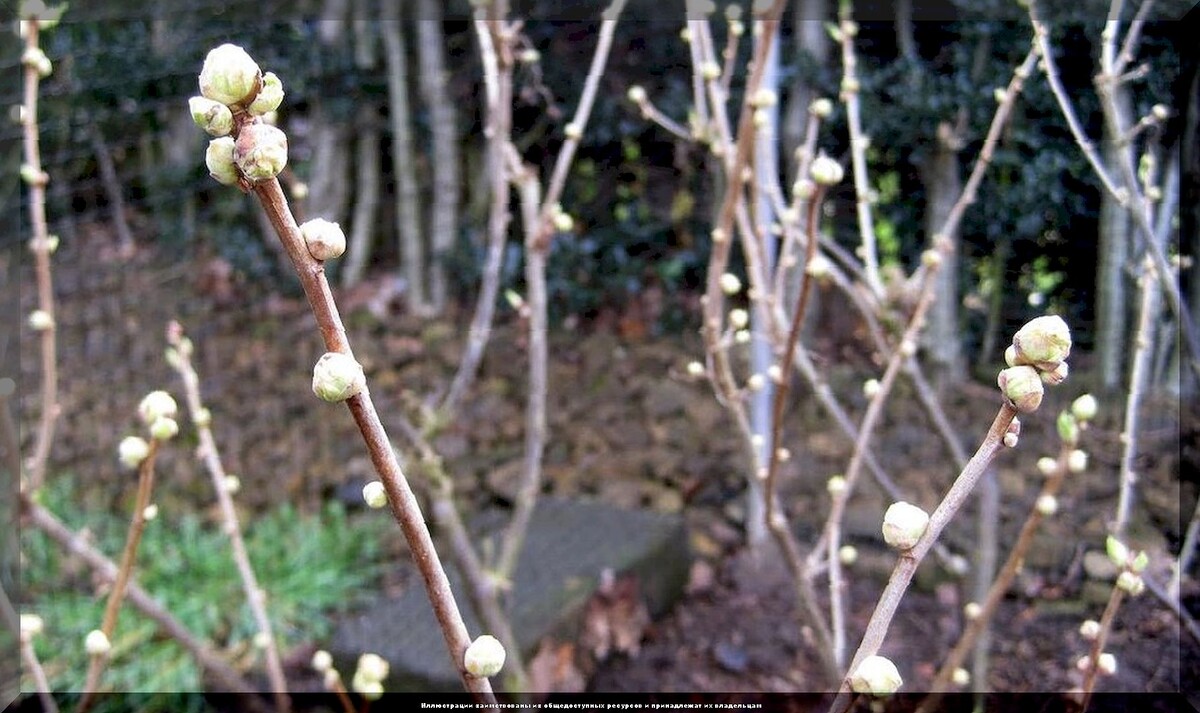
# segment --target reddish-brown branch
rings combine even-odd
[[[488,679],[472,676],[464,669],[463,656],[471,641],[416,498],[404,475],[368,391],[364,390],[346,401],[367,448],[372,462],[384,486],[391,509],[404,534],[447,644],[449,654],[465,688],[483,705],[495,709],[496,702]],[[323,264],[311,257],[288,206],[282,188],[275,178],[253,187],[292,262],[309,302],[327,351],[352,355],[352,351],[325,276]]]
[[[149,504],[155,476],[154,466],[160,443],[159,439],[151,439],[148,453],[138,468],[138,484],[132,517],[118,570],[107,601],[100,629],[108,640],[113,640],[118,614],[131,578],[137,552],[146,522],[145,511]],[[108,658],[108,654],[99,654],[91,657],[81,700],[77,709],[79,713],[86,713],[94,699],[101,675]]]

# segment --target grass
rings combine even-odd
[[[305,514],[286,504],[243,523],[247,548],[261,585],[268,592],[268,608],[283,653],[296,644],[321,640],[331,634],[331,614],[354,605],[376,588],[386,555],[385,542],[394,535],[394,526],[386,518],[349,514],[335,502],[314,514]],[[214,643],[240,670],[261,671],[262,657],[252,642],[256,630],[232,559],[229,543],[217,524],[194,513],[161,512],[147,527],[137,559],[136,580],[195,634]],[[45,620],[45,632],[36,639],[36,648],[55,692],[78,690],[87,662],[82,643],[87,632],[99,626],[106,598],[96,595],[90,576],[83,564],[65,556],[52,541],[31,528],[22,532],[22,613],[37,613]],[[113,656],[103,681],[104,689],[136,693],[138,711],[202,710],[202,698],[168,693],[202,690],[201,673],[179,645],[158,636],[154,626],[125,603],[113,639]],[[75,530],[88,529],[96,545],[112,558],[119,557],[128,522],[126,513],[99,512],[82,508],[69,478],[56,478],[41,493],[41,501]],[[101,705],[117,705],[126,710],[133,697],[101,698]]]

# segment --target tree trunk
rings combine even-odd
[[[959,383],[965,378],[966,372],[962,351],[958,312],[958,235],[941,235],[939,232],[962,191],[962,182],[957,155],[962,143],[949,124],[943,122],[939,127],[934,153],[922,168],[922,180],[926,190],[925,227],[929,247],[933,249],[935,239],[944,238],[954,243],[954,248],[943,255],[942,265],[936,277],[936,298],[928,314],[928,325],[921,336],[932,370],[934,383],[940,387],[949,384]]]
[[[769,185],[778,180],[779,162],[777,132],[779,125],[779,112],[776,105],[767,109],[768,121],[755,133],[754,164],[759,186]],[[771,334],[772,311],[764,299],[751,310],[751,359],[753,373],[765,375],[776,358],[773,352]],[[766,379],[764,388],[753,393],[750,406],[750,419],[753,432],[763,436],[763,442],[756,455],[758,463],[768,463],[776,444],[772,443],[772,406],[775,394],[774,380]],[[769,540],[769,529],[766,521],[765,492],[756,473],[751,472],[749,479],[746,526],[748,546],[759,552]],[[774,272],[776,240],[769,230],[775,216],[770,198],[762,190],[753,192],[757,197],[755,208],[756,223],[755,228],[763,237],[762,274],[769,279]],[[777,42],[771,44],[760,85],[760,89],[777,92],[779,85],[779,46]],[[745,236],[750,241],[755,237]]]
[[[382,29],[387,66],[389,106],[392,134],[392,161],[396,187],[396,225],[403,271],[406,279],[410,309],[420,314],[428,314],[429,309],[425,277],[425,253],[420,224],[420,194],[416,176],[412,143],[412,123],[408,92],[408,72],[403,23],[397,2],[384,2],[382,17]]]
[[[346,260],[342,266],[341,284],[347,288],[360,282],[370,260],[376,229],[376,216],[379,200],[380,176],[380,129],[375,119],[373,106],[360,124],[360,133],[357,140],[356,161],[357,176],[356,183],[359,187],[356,197],[348,240]]]
[[[449,76],[444,59],[444,39],[441,4],[436,0],[418,0],[417,9],[418,16],[417,33],[422,97],[428,109],[432,143],[431,156],[431,170],[433,194],[429,224],[432,256],[429,272],[429,299],[434,312],[444,310],[448,289],[444,261],[454,246],[457,237],[460,194],[459,148],[457,141],[457,119],[455,109],[447,90]]]
[[[1098,358],[1100,383],[1107,392],[1119,388],[1124,376],[1123,361],[1128,329],[1126,266],[1129,256],[1130,215],[1127,209],[1119,204],[1107,191],[1102,191],[1099,230],[1098,261],[1096,280],[1096,330],[1095,347]],[[1103,148],[1106,166],[1113,167],[1118,166],[1120,148],[1116,147],[1106,125]],[[1128,114],[1128,93],[1121,91],[1116,99],[1122,106],[1122,111]]]
[[[314,104],[311,120],[312,161],[309,173],[308,215],[343,223],[349,198],[349,177],[350,131],[347,125],[334,121],[327,108],[318,100]],[[318,34],[322,45],[320,51],[329,51],[343,39],[349,0],[324,0]]]

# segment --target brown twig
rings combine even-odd
[[[23,67],[24,88],[22,133],[23,137],[24,161],[31,178],[29,182],[29,213],[32,236],[30,245],[34,256],[38,309],[50,318],[40,335],[42,377],[40,402],[41,412],[33,453],[28,462],[29,485],[34,490],[40,488],[44,481],[57,420],[59,416],[57,354],[54,298],[50,256],[52,249],[46,214],[46,185],[49,180],[42,167],[39,143],[38,108],[39,68],[33,63],[25,63]],[[39,21],[32,17],[21,21],[25,32],[25,49],[26,53],[39,51]]]
[[[1015,407],[1005,400],[980,446],[930,517],[927,528],[916,544],[909,550],[901,553],[887,585],[881,595],[857,651],[852,659],[848,670],[852,673],[865,658],[878,652],[901,600],[917,568],[943,530],[966,501],[974,487],[1004,446],[1004,441],[1017,415]],[[849,673],[843,680],[829,711],[835,713],[846,711],[851,701],[850,678]]]
[[[931,694],[917,709],[918,713],[935,709],[939,698],[937,692],[945,691],[955,670],[960,667],[977,639],[984,630],[1020,569],[1033,542],[1034,537],[1045,516],[1037,505],[1044,498],[1054,498],[1060,490],[1068,471],[1068,456],[1077,444],[1064,442],[1055,463],[1055,470],[1046,477],[1035,504],[1030,510],[1006,561],[991,584],[980,605],[979,613],[968,622],[958,641],[949,654],[930,685]]]
[[[392,512],[402,530],[421,576],[436,617],[442,630],[453,665],[458,672],[465,688],[483,705],[492,708],[497,704],[488,679],[472,676],[464,669],[463,656],[471,641],[417,501],[402,470],[367,389],[345,400],[367,447],[374,467],[384,486]],[[324,265],[310,255],[288,206],[286,198],[277,178],[255,184],[252,190],[260,201],[292,262],[309,302],[327,351],[353,355],[324,271]]]
[[[138,467],[138,485],[130,524],[119,567],[106,604],[100,629],[108,640],[113,640],[118,616],[133,570],[137,552],[146,522],[145,511],[149,504],[155,476],[154,465],[161,442],[156,437],[149,442],[149,451]],[[101,674],[108,659],[108,653],[92,655],[89,665],[81,699],[77,709],[79,713],[84,713],[89,709],[97,690]]]
[[[223,532],[229,537],[233,558],[242,583],[247,602],[260,634],[265,641],[265,654],[267,675],[273,690],[276,708],[281,713],[287,713],[291,706],[288,689],[270,619],[265,606],[266,593],[259,585],[245,545],[232,495],[226,484],[227,477],[210,424],[211,414],[202,403],[199,386],[199,377],[191,361],[192,344],[184,335],[179,322],[172,322],[167,328],[167,339],[173,350],[168,360],[181,378],[188,410],[196,429],[199,442],[198,453],[210,475],[224,524]]]
[[[1117,613],[1125,597],[1125,591],[1115,583],[1099,623],[1099,632],[1092,643],[1088,658],[1088,665],[1084,675],[1082,687],[1082,696],[1079,706],[1079,713],[1084,713],[1087,709],[1094,690],[1097,676],[1099,672],[1099,660],[1112,628]]]

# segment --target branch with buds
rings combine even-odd
[[[1020,430],[1018,415],[1035,411],[1040,404],[1044,390],[1043,383],[1060,383],[1071,347],[1070,331],[1065,322],[1056,316],[1034,318],[1017,332],[1006,355],[1009,366],[998,374],[998,385],[1003,396],[1003,402],[983,442],[932,514],[916,513],[912,506],[890,511],[892,522],[885,521],[885,538],[890,537],[899,552],[899,559],[872,615],[858,649],[849,666],[849,670],[830,709],[830,713],[843,713],[852,704],[851,692],[862,693],[854,686],[859,670],[869,657],[876,657],[897,609],[917,568],[944,529],[963,506],[977,483],[1004,447],[1016,447]]]
[[[115,632],[117,617],[131,577],[139,545],[146,523],[156,512],[150,502],[155,477],[154,462],[161,444],[177,435],[179,429],[176,419],[178,408],[174,399],[166,391],[153,391],[142,399],[138,407],[138,417],[147,428],[151,437],[149,442],[138,436],[127,437],[120,443],[118,455],[123,465],[138,470],[138,484],[131,521],[116,577],[108,598],[100,628],[89,634],[92,645],[87,648],[91,657],[78,712],[83,713],[89,709],[109,654],[109,647],[104,645],[111,640]]]
[[[214,180],[256,194],[298,274],[327,350],[313,372],[313,392],[326,401],[344,401],[356,422],[384,488],[393,513],[412,552],[453,661],[465,688],[485,707],[496,707],[489,680],[470,675],[462,665],[462,657],[471,641],[417,501],[397,459],[370,396],[363,371],[354,356],[324,271],[324,261],[337,252],[324,250],[329,238],[317,242],[312,236],[332,229],[304,231],[295,221],[277,177],[287,163],[287,135],[261,121],[262,114],[277,109],[283,97],[282,84],[269,72],[266,76],[243,48],[227,44],[210,51],[200,75],[201,97],[192,99],[193,117],[202,128],[218,137],[211,141],[205,159]]]
[[[167,329],[168,348],[166,354],[167,363],[179,374],[184,386],[184,398],[199,439],[198,453],[210,475],[224,524],[223,530],[229,538],[235,564],[242,582],[247,602],[258,629],[258,639],[264,643],[267,675],[275,696],[276,709],[281,713],[291,710],[287,682],[284,675],[277,645],[265,604],[267,594],[259,585],[246,549],[233,499],[240,485],[236,475],[230,475],[225,471],[212,430],[212,413],[204,406],[200,396],[199,377],[191,361],[194,346],[178,322],[171,322]]]
[[[1043,520],[1053,516],[1058,510],[1057,495],[1069,473],[1079,473],[1087,468],[1086,452],[1079,449],[1079,437],[1096,416],[1098,405],[1096,399],[1088,393],[1074,400],[1069,409],[1060,413],[1056,421],[1061,447],[1057,457],[1044,457],[1038,460],[1037,467],[1044,481],[1005,563],[1000,569],[982,602],[969,619],[963,632],[936,675],[930,687],[933,692],[918,708],[918,713],[935,709],[940,697],[937,692],[945,691],[952,682],[957,686],[965,685],[962,665],[967,655],[986,626],[1018,573],[1034,540],[1035,535]]]

